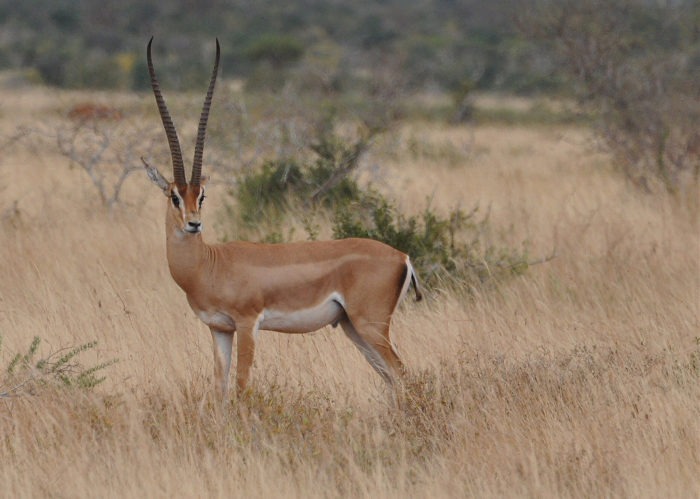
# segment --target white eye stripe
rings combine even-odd
[[[177,190],[178,189],[172,189],[171,194],[171,199],[176,208],[178,208],[182,210],[184,209],[184,202],[182,197]]]

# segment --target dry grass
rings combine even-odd
[[[592,151],[586,130],[570,128],[437,128],[413,123],[396,136],[390,154],[379,146],[370,161],[384,165],[387,176],[373,180],[411,210],[432,194],[435,207],[490,205],[492,222],[514,243],[527,238],[535,254],[557,249],[557,258],[516,280],[467,296],[436,290],[423,304],[406,303],[395,317],[394,336],[412,373],[401,409],[392,409],[377,376],[337,329],[303,336],[261,334],[250,395],[222,411],[212,399],[210,338],[207,329],[196,320],[168,273],[164,257],[163,198],[142,176],[128,179],[125,208],[109,213],[101,209],[83,174],[49,151],[6,146],[0,162],[0,212],[2,226],[0,302],[1,368],[14,352],[26,350],[34,334],[43,337],[43,353],[97,339],[97,352],[87,352],[86,363],[119,359],[107,372],[108,380],[92,392],[46,386],[33,396],[0,400],[0,481],[4,497],[216,496],[353,497],[580,496],[687,497],[700,495],[700,261],[697,189],[682,199],[640,195],[609,171],[608,158]],[[37,94],[19,95],[7,102],[28,103],[27,119],[52,107]],[[420,140],[431,153],[417,160],[406,148]],[[223,192],[210,189],[210,217],[221,205]],[[2,109],[2,131],[12,131],[14,110]]]

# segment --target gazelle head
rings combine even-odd
[[[142,158],[149,178],[160,188],[168,199],[168,220],[174,224],[179,231],[191,234],[201,233],[202,227],[200,212],[205,195],[205,186],[207,178],[201,175],[206,128],[217,75],[220,55],[220,48],[217,38],[216,43],[216,56],[209,86],[204,102],[199,122],[193,163],[190,181],[187,182],[178,136],[174,125],[161,92],[152,61],[151,48],[153,36],[147,46],[147,59],[152,88],[168,141],[172,160],[174,182],[169,182],[156,168],[151,166]]]

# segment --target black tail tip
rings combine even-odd
[[[415,298],[416,302],[420,302],[423,298],[423,296],[422,292],[418,283],[418,280],[414,272],[411,276],[411,281],[413,285],[415,293]]]

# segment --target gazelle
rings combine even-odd
[[[160,89],[151,57],[152,37],[147,46],[147,59],[152,88],[169,144],[173,167],[174,181],[170,182],[155,168],[144,162],[148,176],[167,196],[166,227],[166,249],[170,274],[185,293],[193,311],[210,329],[213,341],[216,380],[223,396],[227,394],[234,333],[237,339],[237,388],[239,393],[246,388],[254,354],[256,336],[259,329],[288,333],[307,333],[330,324],[341,327],[378,373],[389,385],[404,368],[390,339],[390,321],[399,301],[413,282],[417,301],[422,298],[415,272],[407,255],[385,244],[370,239],[358,239],[280,244],[259,244],[239,241],[210,245],[203,242],[201,215],[205,193],[205,179],[201,174],[206,127],[218,70],[220,51],[217,39],[215,63],[200,118],[191,177],[187,183],[178,137]]]

